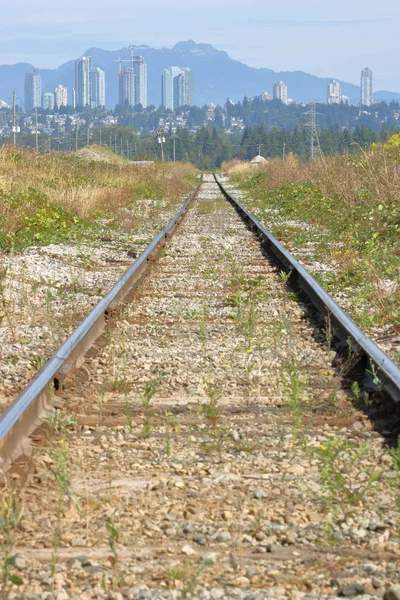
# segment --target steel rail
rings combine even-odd
[[[290,281],[295,280],[297,284],[305,293],[316,308],[331,319],[332,329],[337,337],[345,344],[351,343],[352,350],[368,363],[365,370],[368,387],[377,390],[383,390],[393,401],[400,402],[400,369],[371,339],[367,337],[355,323],[338,305],[314,278],[270,232],[225,188],[218,176],[214,174],[215,180],[224,196],[227,198],[250,228],[260,237],[269,251],[273,253],[278,260],[290,274]]]
[[[132,290],[145,273],[151,261],[155,259],[158,248],[163,246],[166,239],[170,236],[185,214],[190,204],[197,194],[202,182],[202,180],[168,224],[152,241],[145,250],[108,293],[94,308],[30,382],[3,414],[0,418],[0,474],[6,472],[14,461],[20,457],[29,455],[32,444],[29,439],[43,422],[51,407],[58,403],[54,392],[60,388],[63,379],[70,372],[79,368],[84,362],[85,354],[103,332],[110,313]]]

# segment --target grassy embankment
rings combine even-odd
[[[194,187],[195,169],[189,164],[177,163],[159,164],[140,166],[132,165],[114,155],[108,157],[94,147],[90,148],[102,156],[101,160],[89,160],[70,155],[58,153],[43,155],[13,147],[0,148],[0,251],[19,250],[31,245],[45,245],[50,243],[71,242],[93,240],[101,227],[120,229],[124,227],[124,208],[134,209],[136,225],[149,216],[152,210],[157,210],[157,202],[180,203],[182,195]]]
[[[383,336],[380,327],[391,333],[398,331],[400,323],[399,269],[400,241],[399,209],[400,205],[400,135],[396,135],[386,145],[374,145],[367,151],[355,154],[328,158],[312,163],[302,163],[290,155],[285,163],[277,159],[257,168],[237,161],[223,165],[223,171],[247,193],[246,205],[279,239],[305,262],[308,268],[351,314],[364,329],[378,338]],[[318,267],[318,262],[327,265],[328,269]],[[398,352],[393,357],[399,361]]]

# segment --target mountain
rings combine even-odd
[[[287,84],[289,97],[298,102],[313,99],[320,102],[326,102],[326,90],[329,79],[320,78],[300,71],[290,72],[278,72],[265,68],[257,69],[230,58],[226,52],[219,50],[208,44],[198,44],[191,40],[177,43],[173,48],[156,49],[146,46],[137,47],[135,53],[143,55],[148,63],[149,103],[158,106],[161,101],[161,77],[163,69],[174,65],[188,67],[193,70],[195,85],[195,103],[200,106],[212,102],[222,105],[228,97],[235,101],[240,100],[246,95],[252,97],[266,91],[272,92],[273,85],[281,80]],[[128,60],[131,56],[128,47],[113,51],[108,51],[97,48],[89,48],[84,54],[92,57],[92,64],[106,70],[106,98],[108,107],[113,108],[118,100],[118,59]],[[0,98],[8,103],[15,88],[21,103],[24,97],[24,74],[33,67],[25,62],[14,65],[0,65]],[[56,86],[61,83],[71,89],[74,84],[75,65],[73,60],[55,69],[41,69],[42,81],[42,92],[53,91]],[[351,102],[357,103],[360,95],[359,87],[342,81],[342,93],[350,98]],[[377,100],[400,100],[400,93],[383,91],[374,93]]]

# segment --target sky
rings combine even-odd
[[[2,6],[0,25],[0,64],[13,64],[17,62],[28,62],[39,68],[54,68],[83,54],[87,48],[95,46],[110,50],[133,44],[147,44],[154,47],[171,47],[177,42],[192,39],[199,43],[210,43],[219,49],[224,50],[233,58],[255,67],[266,67],[278,71],[291,71],[300,70],[320,76],[331,77],[359,84],[361,69],[367,66],[374,71],[374,90],[400,91],[400,2],[396,0],[288,0],[281,4],[276,0],[150,0],[142,2],[131,0],[72,0],[62,3],[43,0],[14,0]]]

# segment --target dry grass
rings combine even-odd
[[[313,162],[301,162],[294,154],[289,154],[285,162],[278,159],[273,159],[256,167],[245,162],[236,160],[229,163],[223,163],[221,168],[224,173],[233,176],[245,177],[250,174],[260,174],[263,180],[263,186],[267,189],[274,189],[290,184],[313,183],[328,196],[333,196],[346,205],[350,206],[358,203],[363,195],[368,192],[370,202],[393,202],[400,203],[400,136],[395,136],[387,145],[378,144],[366,151],[361,150],[356,154],[336,156]]]
[[[39,155],[34,152],[12,147],[3,147],[0,151],[0,239],[3,235],[2,247],[6,244],[5,236],[14,236],[33,227],[31,219],[35,219],[34,227],[56,221],[62,221],[64,229],[69,229],[75,222],[113,214],[123,207],[135,208],[135,203],[144,199],[162,200],[175,203],[194,186],[195,167],[187,163],[172,163],[148,165],[131,165],[126,161],[117,159],[114,154],[109,160],[89,160],[68,154],[56,153],[45,155]],[[37,223],[39,212],[42,218],[41,223]]]

